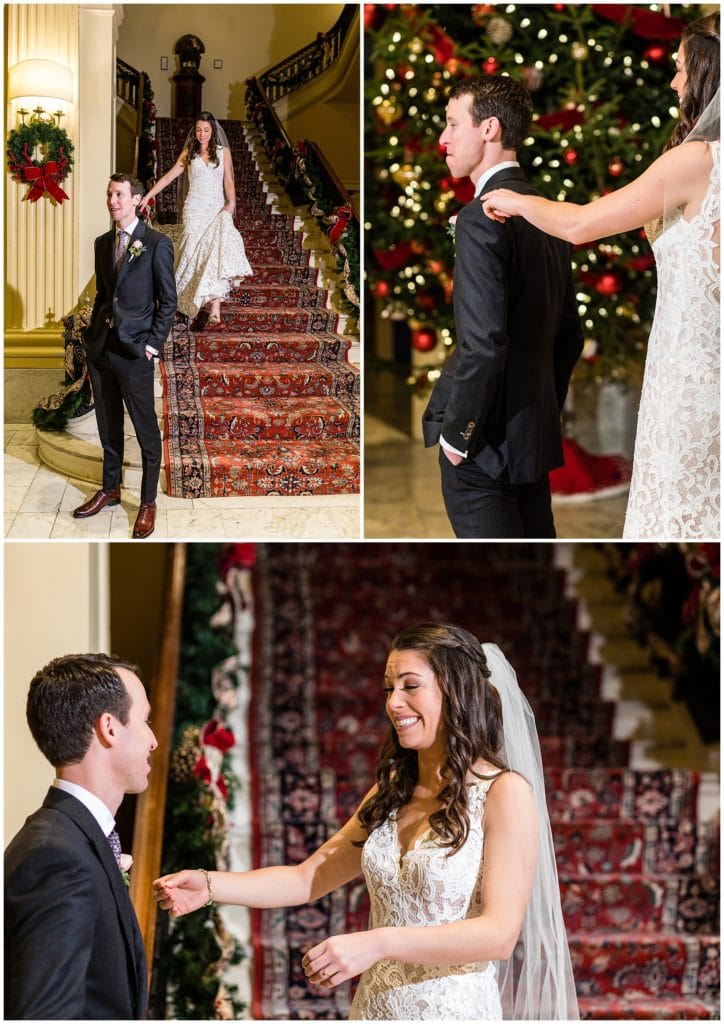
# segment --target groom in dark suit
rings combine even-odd
[[[157,744],[148,722],[150,708],[144,687],[132,666],[100,654],[59,657],[37,673],[31,683],[27,703],[27,721],[39,748],[56,770],[56,778],[41,808],[30,816],[5,851],[5,1019],[137,1019],[145,1015],[147,1000],[146,962],[142,939],[122,871],[122,856],[114,816],[125,793],[140,793],[148,787],[149,757]]]
[[[522,193],[535,193],[518,164],[516,153],[529,132],[532,116],[530,93],[509,77],[482,76],[460,81],[450,90],[446,126],[440,140],[450,172],[457,178],[469,177],[476,186],[476,196],[458,215],[455,227],[456,249],[453,297],[457,344],[434,389],[423,417],[424,440],[428,448],[439,441],[443,497],[449,518],[458,538],[555,538],[547,472],[563,463],[560,417],[572,370],[584,343],[574,296],[569,245],[535,229],[522,218],[512,218],[501,224],[485,217],[478,197],[490,188],[505,187]]]
[[[124,402],[128,411],[142,452],[142,476],[140,506],[133,531],[134,538],[148,537],[155,529],[156,497],[163,449],[154,403],[154,357],[161,357],[164,342],[169,333],[176,308],[176,290],[173,247],[169,238],[151,229],[138,216],[138,207],[145,191],[141,182],[127,173],[112,174],[107,191],[107,205],[115,226],[95,240],[96,297],[85,341],[100,440],[104,451],[102,489],[72,513],[77,518],[93,517],[105,507],[119,504],[124,447]]]

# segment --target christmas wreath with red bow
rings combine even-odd
[[[73,144],[66,132],[58,126],[45,123],[34,123],[21,126],[10,131],[7,141],[7,152],[8,168],[13,179],[20,184],[29,186],[28,191],[22,199],[36,202],[46,194],[53,203],[60,203],[69,198],[61,186],[73,165]]]

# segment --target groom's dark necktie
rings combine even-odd
[[[117,274],[119,270],[125,254],[129,239],[129,233],[122,229],[117,232],[115,250],[115,269]]]
[[[107,837],[109,844],[119,867],[121,862],[122,848],[119,835],[115,827]]]

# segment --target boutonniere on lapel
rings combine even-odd
[[[130,264],[133,260],[147,251],[147,247],[143,245],[140,239],[136,239],[129,247],[128,252],[128,261]]]
[[[455,231],[456,227],[457,213],[448,218],[447,230],[446,228],[447,233],[451,238],[453,243],[453,247],[455,250]]]
[[[122,853],[120,856],[120,860],[119,867],[121,871],[124,882],[125,882],[126,886],[130,886],[130,870],[133,864],[133,857],[129,854]]]

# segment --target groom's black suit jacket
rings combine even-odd
[[[108,842],[96,820],[78,799],[56,788],[50,788],[42,807],[28,818],[5,852],[5,994],[4,1019],[137,1019],[145,1015],[147,986],[144,948],[127,888]]]
[[[423,417],[424,440],[429,448],[441,438],[473,459],[487,475],[498,479],[506,468],[513,484],[532,483],[563,463],[560,416],[571,373],[583,345],[572,280],[570,245],[536,229],[521,217],[509,218],[503,225],[486,217],[478,197],[462,209],[456,220],[456,252],[453,298],[457,345],[434,389]],[[519,167],[502,169],[490,179],[482,192],[504,187],[525,194],[537,194]]]
[[[89,327],[86,333],[86,347],[89,359],[97,363],[104,351],[111,329],[115,327],[116,343],[123,355],[132,358],[145,357],[146,344],[161,353],[176,311],[176,289],[173,245],[168,237],[152,229],[139,218],[118,273],[115,269],[115,227],[95,240],[95,260],[96,294]],[[131,258],[131,248],[137,240],[147,250]]]

